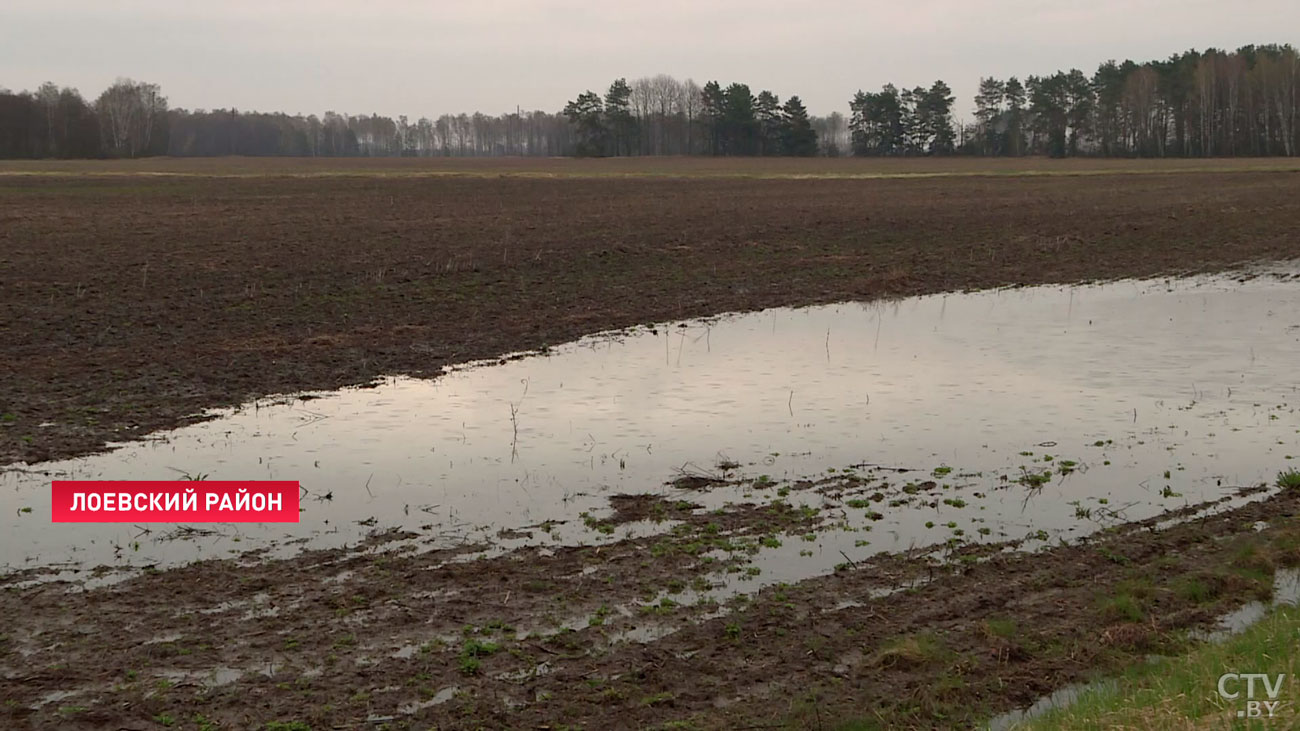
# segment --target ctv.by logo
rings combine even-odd
[[[1243,688],[1246,701],[1246,709],[1236,711],[1237,717],[1255,719],[1274,718],[1282,703],[1278,698],[1281,692],[1286,675],[1281,673],[1275,676],[1258,673],[1227,673],[1219,677],[1217,687],[1218,693],[1224,700],[1235,701],[1243,695]],[[1261,695],[1268,700],[1258,700]]]

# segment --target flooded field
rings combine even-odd
[[[568,344],[450,369],[435,379],[387,378],[369,387],[271,398],[89,458],[11,466],[0,473],[0,610],[0,723],[132,727],[159,718],[211,719],[233,728],[260,726],[527,727],[821,727],[821,718],[878,717],[903,726],[1008,724],[1063,702],[1102,674],[1233,632],[1295,597],[1300,550],[1300,491],[1278,487],[1300,453],[1296,363],[1300,361],[1300,281],[1293,266],[1227,276],[1008,289],[758,312],[606,332]],[[51,525],[48,481],[56,478],[290,479],[303,484],[299,525]]]
[[[1236,504],[1239,488],[1267,483],[1299,453],[1300,283],[1284,272],[1241,281],[1221,277],[1016,289],[752,313],[603,334],[537,353],[456,369],[434,380],[390,379],[369,388],[267,400],[195,425],[87,458],[8,469],[0,478],[0,564],[9,568],[173,565],[267,548],[270,556],[355,543],[376,532],[400,529],[406,542],[426,549],[476,545],[488,554],[532,544],[548,547],[605,542],[672,531],[675,520],[616,520],[610,497],[652,494],[666,503],[716,510],[730,505],[786,503],[817,517],[815,530],[794,539],[767,541],[752,559],[749,588],[815,576],[883,551],[1020,539],[1039,544],[1225,497]],[[182,475],[212,479],[291,479],[303,483],[302,520],[298,526],[202,526],[50,525],[50,479],[174,479]]]

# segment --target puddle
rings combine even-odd
[[[1245,283],[1218,278],[1017,289],[759,312],[595,336],[547,352],[450,372],[435,380],[389,379],[377,388],[344,390],[309,400],[272,399],[102,455],[0,472],[0,567],[169,565],[260,550],[274,557],[307,548],[352,545],[374,531],[400,528],[420,535],[401,548],[494,544],[499,547],[603,542],[669,530],[670,524],[636,523],[602,536],[579,515],[608,516],[610,495],[651,492],[716,508],[731,503],[771,501],[788,482],[859,464],[863,484],[831,494],[795,489],[781,499],[822,510],[835,527],[805,537],[787,536],[755,557],[760,571],[723,578],[734,591],[751,592],[766,584],[801,580],[877,553],[938,544],[1036,536],[1041,541],[1069,540],[1114,523],[1150,517],[1164,510],[1235,495],[1237,487],[1271,482],[1290,454],[1299,457],[1300,284],[1263,276]],[[208,525],[192,531],[173,526],[51,525],[48,485],[52,475],[76,479],[172,479],[183,473],[226,479],[299,479],[306,491],[299,525]],[[723,459],[740,464],[734,473],[772,486],[682,490],[664,484],[684,470],[710,470]],[[1021,482],[1049,471],[1051,476],[1032,489]]]
[[[519,682],[533,679],[537,677],[548,675],[553,670],[549,662],[542,662],[534,666],[513,671],[495,674],[493,678],[514,682]]]
[[[1108,689],[1116,687],[1113,678],[1092,683],[1071,684],[1041,698],[1028,708],[1012,711],[995,717],[988,724],[989,731],[1006,731],[1055,709],[1068,707],[1074,703],[1087,691]],[[1270,605],[1255,600],[1220,618],[1218,627],[1210,631],[1197,631],[1189,633],[1192,638],[1211,643],[1220,642],[1243,631],[1265,617]],[[1282,569],[1275,572],[1272,606],[1295,606],[1300,604],[1300,569]],[[1164,659],[1158,656],[1149,658],[1149,662],[1160,662]]]
[[[199,684],[209,688],[221,687],[233,683],[248,672],[242,669],[224,666],[219,666],[200,670],[188,670],[160,669],[154,670],[155,674],[174,683],[186,682]],[[257,671],[268,677],[273,677],[279,666],[275,666]]]
[[[1114,685],[1114,681],[1107,681],[1096,684],[1072,684],[1064,687],[1047,696],[1041,698],[1028,708],[1007,713],[993,719],[987,727],[989,731],[1007,731],[1014,728],[1019,724],[1029,721],[1055,709],[1067,707],[1077,701],[1082,694],[1093,689],[1102,689]]]
[[[1219,619],[1218,626],[1208,631],[1198,631],[1190,634],[1193,638],[1208,642],[1219,642],[1243,631],[1262,619],[1272,607],[1300,605],[1300,570],[1292,569],[1281,569],[1275,572],[1273,594],[1270,602],[1252,601]]]
[[[388,656],[397,659],[408,659],[417,655],[420,651],[421,646],[416,644],[407,644],[392,653]]]
[[[62,701],[79,695],[82,691],[78,690],[71,691],[63,690],[58,690],[44,693],[36,702],[37,706],[56,704]]]
[[[408,642],[401,645],[394,651],[387,653],[388,657],[399,659],[409,659],[427,653],[436,651],[440,648],[459,645],[463,638],[459,635],[436,635],[423,639],[418,642]]]
[[[669,623],[641,623],[631,628],[623,631],[611,633],[608,638],[609,644],[616,644],[622,642],[627,642],[637,644],[651,644],[680,630],[682,628]]]
[[[439,690],[429,699],[405,705],[398,709],[398,713],[405,715],[413,715],[421,710],[450,701],[456,694],[459,690],[459,686],[452,685]]]

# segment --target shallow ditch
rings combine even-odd
[[[1275,573],[1272,597],[1269,602],[1251,601],[1218,618],[1216,626],[1209,630],[1195,629],[1188,633],[1191,638],[1206,642],[1222,642],[1232,635],[1241,633],[1265,617],[1271,607],[1300,605],[1300,571],[1293,569],[1280,569]],[[1069,685],[1039,699],[1029,706],[1002,714],[990,720],[987,727],[989,731],[1008,731],[1025,722],[1032,720],[1053,710],[1067,708],[1075,703],[1086,693],[1093,690],[1108,690],[1115,687],[1115,680],[1106,679],[1089,683],[1078,683]],[[1150,658],[1150,662],[1160,662],[1165,658],[1157,657]]]

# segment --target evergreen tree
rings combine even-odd
[[[815,156],[818,148],[818,136],[812,126],[806,109],[798,96],[791,96],[782,108],[781,143],[782,154],[792,156]]]
[[[701,103],[700,116],[702,124],[705,128],[709,146],[709,154],[714,155],[723,154],[723,138],[725,133],[723,120],[726,103],[726,97],[718,81],[708,81],[701,90]]]
[[[723,125],[723,153],[729,155],[751,155],[755,153],[757,145],[758,124],[755,109],[755,100],[748,86],[740,83],[732,83],[724,90]]]
[[[600,97],[592,91],[586,91],[567,104],[563,111],[575,128],[576,132],[575,153],[580,156],[598,156],[604,154],[607,134],[604,119],[604,108]]]
[[[850,104],[851,114],[850,127],[854,155],[871,156],[895,155],[904,153],[906,131],[902,98],[896,87],[887,83],[879,93],[857,92]]]
[[[895,154],[912,155],[922,153],[928,143],[918,115],[918,105],[925,92],[920,86],[912,89],[903,88],[899,95],[900,120],[902,131],[902,144]]]
[[[918,124],[921,128],[925,143],[924,151],[929,154],[951,154],[956,148],[956,134],[953,126],[951,109],[955,99],[949,87],[942,80],[937,80],[921,94],[917,109]]]
[[[625,78],[620,78],[611,84],[605,96],[604,108],[605,122],[613,154],[617,156],[632,154],[632,142],[639,139],[637,132],[637,121],[631,111],[631,101],[632,90]]]
[[[1060,81],[1064,85],[1067,102],[1067,111],[1066,118],[1069,129],[1067,144],[1068,155],[1079,155],[1081,141],[1092,139],[1094,116],[1096,107],[1094,91],[1090,81],[1079,69],[1073,69]]]
[[[1026,82],[1029,100],[1029,111],[1032,118],[1031,129],[1042,138],[1041,147],[1050,157],[1065,157],[1067,150],[1067,139],[1069,100],[1068,88],[1065,75],[1058,72],[1050,77],[1030,76]]]
[[[755,102],[755,114],[757,122],[757,155],[774,155],[781,154],[781,139],[783,124],[782,109],[778,97],[768,91],[764,90],[757,95]]]
[[[1006,86],[1002,81],[992,78],[981,78],[975,101],[976,106],[975,115],[979,138],[976,143],[978,152],[987,155],[1002,155],[1005,148],[1005,110]]]
[[[1124,83],[1127,74],[1112,60],[1101,64],[1092,79],[1092,85],[1095,90],[1095,129],[1101,154],[1107,155],[1115,154],[1125,146],[1121,136],[1122,123],[1121,114]]]
[[[1005,86],[1005,97],[1007,106],[1006,119],[1006,154],[1013,156],[1023,155],[1026,148],[1024,140],[1024,122],[1026,98],[1025,88],[1018,78],[1014,76],[1008,79]]]

